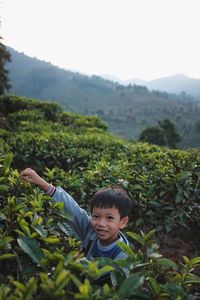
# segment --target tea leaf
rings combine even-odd
[[[25,236],[17,239],[19,245],[24,252],[29,255],[34,262],[39,263],[40,261],[44,256],[43,252],[42,251],[39,246],[39,245],[36,240],[28,238],[28,237]]]

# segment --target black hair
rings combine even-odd
[[[119,210],[120,218],[127,217],[132,207],[132,201],[127,194],[123,189],[117,186],[108,186],[110,187],[103,188],[99,190],[95,193],[91,199],[90,203],[91,207],[91,211],[92,213],[94,207],[105,208],[110,208],[114,207],[118,209]]]

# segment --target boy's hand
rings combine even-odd
[[[30,183],[36,184],[37,185],[40,181],[42,179],[33,169],[29,168],[28,168],[24,170],[20,173],[21,178],[26,181]]]
[[[20,173],[21,178],[25,181],[36,185],[38,186],[46,192],[49,188],[50,185],[42,178],[32,169],[30,168],[28,168],[24,170]]]

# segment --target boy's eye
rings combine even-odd
[[[115,218],[112,216],[108,216],[109,221],[110,220],[113,220]]]
[[[93,218],[99,218],[99,216],[97,215],[92,215]]]

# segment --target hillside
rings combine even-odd
[[[176,74],[176,75],[169,77],[162,78],[150,81],[151,82],[145,82],[145,85],[151,90],[164,90],[169,93],[174,93],[178,94],[183,93],[189,94],[196,98],[199,102],[200,96],[200,79],[197,79],[186,76],[182,74]]]
[[[172,150],[147,144],[127,142],[108,132],[106,126],[99,118],[92,116],[83,116],[63,111],[58,104],[19,97],[6,95],[0,97],[0,242],[0,299],[12,300],[59,299],[64,300],[73,299],[92,300],[101,299],[132,300],[185,299],[200,299],[200,259],[199,255],[200,245],[200,222],[199,211],[200,189],[200,150]],[[36,185],[25,182],[20,178],[19,172],[27,167],[31,167],[48,182],[67,191],[86,212],[82,211],[78,218],[86,219],[86,213],[90,214],[90,200],[92,195],[102,187],[117,185],[125,189],[133,202],[133,208],[130,213],[129,223],[123,231],[131,243],[130,247],[124,243],[118,245],[127,256],[121,260],[113,260],[106,257],[98,257],[88,260],[80,246],[83,229],[82,223],[79,231],[72,227],[73,215],[77,220],[77,214],[71,214],[68,206],[61,202],[53,201]],[[111,272],[104,284],[97,283],[98,278],[107,272]],[[102,226],[113,226],[109,217]]]
[[[9,48],[12,58],[12,63],[8,64],[12,86],[12,92],[17,95],[35,98],[43,100],[56,100],[65,110],[87,115],[97,115],[108,124],[108,129],[112,132],[126,139],[137,140],[141,131],[147,126],[156,125],[157,121],[162,119],[167,118],[174,122],[183,137],[180,147],[199,147],[200,143],[199,132],[200,112],[197,101],[186,95],[178,96],[174,94],[167,94],[166,92],[150,91],[145,87],[136,85],[124,86],[96,76],[88,76],[58,68],[46,62],[31,58],[10,48]]]
[[[102,74],[102,77],[126,86],[131,84],[134,85],[134,84],[139,85],[145,86],[150,90],[158,90],[169,93],[178,94],[185,94],[190,95],[195,98],[193,99],[199,102],[200,98],[200,79],[192,78],[183,74],[176,74],[172,76],[147,81],[147,80],[136,79],[122,80],[107,74]]]

